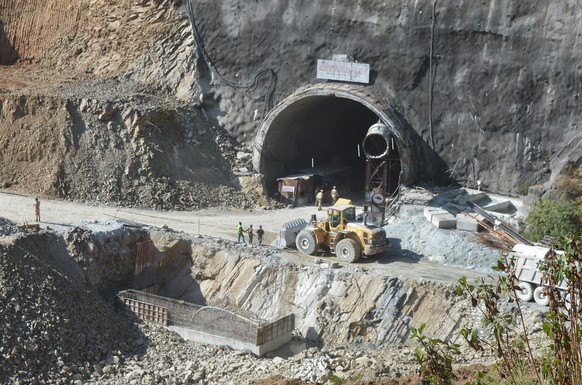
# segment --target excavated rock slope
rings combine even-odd
[[[169,2],[98,1],[75,3],[59,1],[33,1],[20,8],[16,2],[8,2],[1,9],[3,49],[19,54],[15,65],[7,56],[0,78],[0,164],[0,185],[14,190],[79,200],[91,200],[152,207],[161,202],[167,208],[195,208],[223,205],[249,207],[261,202],[261,188],[254,178],[236,178],[231,170],[233,164],[245,165],[249,158],[243,154],[238,156],[231,140],[209,122],[203,111],[194,105],[195,74],[193,41],[186,21]],[[247,195],[239,193],[241,183],[247,186]]]
[[[161,280],[168,283],[161,289],[167,293],[183,292],[179,297],[191,299],[193,290],[210,304],[227,307],[243,313],[249,311],[267,317],[295,310],[300,321],[296,335],[301,337],[308,325],[313,325],[305,336],[321,347],[308,349],[304,338],[297,340],[306,349],[261,359],[246,353],[184,341],[175,334],[151,325],[135,323],[134,319],[115,312],[110,304],[113,293],[131,285],[131,246],[148,235],[120,229],[110,233],[95,234],[87,229],[76,228],[61,238],[48,233],[14,238],[14,242],[0,245],[0,302],[2,306],[0,383],[31,383],[38,381],[54,384],[62,382],[100,384],[172,382],[189,383],[203,380],[212,384],[249,384],[276,375],[321,383],[332,373],[345,379],[363,374],[366,379],[401,376],[412,372],[415,366],[412,349],[405,346],[408,317],[417,312],[414,322],[434,317],[437,310],[451,306],[451,301],[442,296],[443,287],[426,284],[399,284],[397,277],[389,280],[347,271],[333,273],[315,266],[298,266],[283,262],[277,257],[242,248],[231,243],[206,239],[188,240],[166,233],[152,233],[162,258]],[[390,296],[384,314],[363,314]],[[391,295],[354,291],[349,295],[342,295],[360,285],[362,289],[385,291]],[[391,315],[401,311],[409,315],[393,325]],[[216,267],[230,265],[230,277],[224,277],[225,271]],[[396,350],[378,349],[387,345],[400,347]],[[395,341],[382,343],[389,334]],[[458,363],[470,362],[468,355]],[[192,270],[182,269],[195,263]],[[429,310],[427,301],[434,303]]]

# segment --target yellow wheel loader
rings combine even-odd
[[[366,214],[361,222],[356,220],[356,207],[348,204],[341,204],[330,207],[327,212],[328,217],[318,222],[313,221],[303,228],[297,235],[295,242],[297,249],[304,254],[313,255],[322,248],[327,248],[344,262],[354,262],[363,257],[373,255],[388,249],[390,244],[386,237],[386,231],[381,227],[366,223]]]

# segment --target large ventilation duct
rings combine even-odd
[[[363,141],[362,146],[364,152],[367,157],[373,159],[381,159],[387,157],[389,152],[389,144],[390,140],[389,129],[385,124],[378,122],[370,127]]]

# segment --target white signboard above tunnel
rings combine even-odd
[[[335,80],[369,84],[369,79],[370,65],[365,63],[361,63],[338,61],[317,59],[317,79],[324,79]]]

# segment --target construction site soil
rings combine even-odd
[[[352,384],[416,384],[414,342],[409,339],[409,327],[427,324],[425,334],[461,343],[460,328],[472,323],[479,328],[479,314],[452,292],[457,279],[466,275],[470,280],[488,273],[501,252],[475,242],[472,233],[437,229],[421,215],[425,206],[443,202],[443,194],[421,189],[404,193],[400,210],[385,229],[395,245],[389,252],[359,263],[331,267],[334,256],[308,257],[296,252],[234,242],[236,222],[263,223],[267,230],[266,241],[272,242],[281,223],[290,218],[309,218],[316,210],[315,206],[270,210],[205,210],[198,212],[154,211],[41,199],[41,231],[28,233],[16,226],[33,221],[32,197],[8,193],[0,193],[0,207],[7,218],[2,221],[1,297],[2,307],[0,383],[148,384],[152,383],[203,384],[325,384],[331,374]],[[168,297],[216,306],[243,314],[251,313],[268,320],[293,312],[297,318],[292,344],[260,358],[242,351],[186,341],[164,328],[137,321],[113,310],[112,299],[116,292],[132,286],[136,242],[152,239],[164,266],[157,273],[163,283],[160,292]],[[454,361],[459,378],[468,378],[476,368],[487,368],[494,358],[475,353],[465,346]],[[539,334],[543,308],[531,304],[525,307],[526,320]]]

